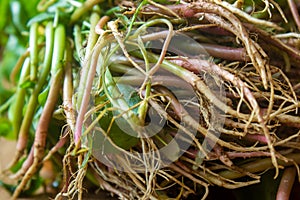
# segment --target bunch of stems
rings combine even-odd
[[[132,1],[122,1],[117,8],[101,13],[99,7],[105,6],[101,0],[89,0],[74,9],[66,25],[57,19],[31,23],[29,33],[29,49],[20,59],[13,74],[21,67],[15,98],[9,109],[24,112],[15,114],[11,117],[14,133],[18,136],[17,153],[5,173],[12,178],[20,181],[13,194],[13,198],[17,198],[37,173],[44,162],[56,156],[61,155],[62,183],[56,199],[65,197],[82,199],[84,191],[83,184],[84,178],[123,199],[162,199],[171,194],[177,199],[187,198],[192,194],[206,198],[212,185],[233,189],[259,183],[263,171],[275,168],[274,178],[278,178],[280,169],[286,167],[281,181],[291,181],[288,185],[280,184],[276,198],[288,199],[296,172],[300,174],[299,136],[300,132],[299,99],[299,84],[290,72],[299,71],[300,51],[294,39],[299,37],[299,33],[287,31],[272,18],[260,19],[243,10],[243,1],[238,1],[234,4],[218,0],[189,2],[183,1],[160,4],[150,0],[145,0],[138,4]],[[278,16],[282,24],[287,20],[283,11],[276,2],[267,0],[257,6],[261,11]],[[63,121],[59,138],[48,133],[54,120]],[[297,8],[293,1],[288,1],[295,26],[299,28]],[[44,11],[52,4],[41,1],[38,8]],[[21,167],[13,174],[11,169],[20,163]],[[27,82],[35,84],[29,88],[23,87]],[[67,27],[73,29],[73,34],[66,32]],[[33,142],[29,141],[31,132],[34,137]],[[182,38],[175,46],[176,37]],[[70,1],[73,8],[77,1]],[[40,99],[47,93],[42,104]],[[48,137],[56,142],[48,142]],[[155,117],[160,119],[154,124]]]

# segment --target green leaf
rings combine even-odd
[[[164,132],[154,136],[158,139],[157,144],[160,149],[160,151],[167,159],[171,161],[175,161],[178,159],[180,152],[180,148],[176,141],[169,133],[164,131]]]
[[[105,12],[105,15],[111,15],[115,13],[119,13],[123,10],[118,6],[111,8]]]
[[[1,0],[0,13],[0,30],[3,30],[6,24],[9,22],[8,17],[8,12],[9,0]]]
[[[37,8],[37,6],[40,1],[41,0],[29,0],[31,1],[25,0],[19,0],[21,3],[24,10],[27,15],[26,18],[27,16],[26,20],[30,19],[31,17],[36,15],[38,13]]]
[[[44,106],[47,99],[50,87],[49,86],[45,88],[45,90],[41,92],[38,96],[38,101],[40,105]]]
[[[138,143],[139,139],[136,137],[134,137],[126,133],[120,128],[118,124],[114,122],[109,132],[107,133],[108,135],[116,145],[126,150],[127,150],[134,146]],[[109,127],[110,124],[113,117],[113,113],[109,112],[99,121],[99,123],[102,129],[103,129],[106,131]],[[127,122],[127,126],[127,127],[131,127],[130,126]],[[125,120],[123,121],[126,123]],[[126,124],[124,124],[125,127],[126,125]]]
[[[121,92],[125,100],[129,106],[130,107],[132,107],[139,103],[141,100],[141,99],[137,92],[131,86],[123,84],[117,84],[117,86]],[[138,114],[138,106],[131,110],[136,114]]]
[[[30,185],[28,189],[25,192],[24,190],[24,195],[30,196],[33,195],[35,191],[43,186],[43,181],[44,183],[43,179],[39,176],[35,177],[37,178],[32,178],[30,181]]]
[[[107,100],[108,102],[108,99],[103,91],[101,91],[101,93],[99,95],[95,96],[95,100],[93,101],[95,101],[95,105],[97,105],[104,104]]]
[[[2,117],[0,117],[0,136],[7,137],[5,138],[11,139],[15,139],[13,138],[12,137],[12,132],[13,134],[12,126],[11,122],[6,118]]]
[[[134,146],[138,143],[139,139],[136,137],[134,137],[122,131],[116,123],[114,123],[112,128],[109,134],[110,137],[115,144],[124,149],[127,150]],[[128,125],[129,127],[129,124]]]
[[[173,2],[168,0],[154,0],[154,2],[161,4],[169,5],[173,4]],[[176,4],[179,4],[177,3],[181,1],[177,1]]]
[[[1,188],[5,188],[8,192],[13,193],[14,189],[15,191],[16,186],[10,185],[5,183],[0,180],[0,186]]]
[[[129,104],[128,103],[128,97],[126,101],[125,96],[130,96],[132,95],[130,94],[132,90],[130,90],[130,93],[125,91],[125,93],[121,91],[120,92],[119,86],[121,85],[117,85],[112,76],[109,70],[107,69],[105,73],[105,77],[104,90],[106,95],[110,101],[113,106],[114,107],[118,109],[119,110],[115,112],[118,113],[122,112],[122,118],[123,118],[128,121],[129,124],[132,128],[141,123],[135,112],[131,109]]]
[[[24,89],[33,88],[34,87],[36,83],[32,81],[28,80],[27,80],[21,84],[20,83],[20,87]]]

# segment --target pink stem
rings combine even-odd
[[[296,24],[298,28],[299,31],[300,29],[300,19],[298,10],[296,5],[294,1],[295,0],[288,0],[288,3],[292,14]]]
[[[82,102],[79,110],[78,115],[76,122],[75,128],[74,141],[76,145],[78,145],[80,141],[80,139],[82,132],[83,123],[85,114],[86,114],[87,109],[90,98],[91,93],[92,85],[95,75],[96,71],[96,67],[98,63],[98,55],[100,54],[101,48],[97,47],[93,53],[92,57],[92,61],[91,66],[89,70],[87,79],[86,84],[84,90],[85,90],[83,94]]]
[[[296,168],[294,167],[290,167],[285,169],[283,174],[282,177],[277,193],[276,200],[289,200],[290,194],[295,180],[296,172]]]
[[[201,44],[208,53],[213,56],[216,57],[228,60],[247,61],[251,60],[247,56],[246,50],[243,48],[235,48],[218,45],[210,44],[205,44],[201,43]]]
[[[267,144],[267,140],[265,136],[266,135],[256,134],[246,134],[244,138],[249,141],[258,142],[262,144]]]

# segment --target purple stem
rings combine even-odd
[[[282,177],[277,193],[276,200],[289,200],[290,194],[295,180],[296,172],[296,168],[294,167],[290,167],[285,169],[283,174]]]
[[[95,76],[98,59],[98,55],[100,54],[101,48],[97,47],[93,53],[92,57],[92,61],[91,66],[88,73],[86,84],[85,86],[82,100],[78,115],[76,122],[75,129],[74,140],[76,145],[79,144],[81,135],[82,133],[82,129],[83,125],[84,117],[86,113],[88,105],[90,98],[92,86],[93,81]]]
[[[267,140],[265,136],[266,135],[256,134],[247,134],[244,136],[244,140],[245,139],[249,141],[258,142],[262,144],[267,144]]]
[[[294,0],[288,0],[288,4],[290,8],[292,15],[298,28],[299,31],[300,29],[300,19],[299,14],[296,3],[295,4]]]
[[[248,61],[251,60],[247,56],[246,50],[243,48],[235,48],[218,45],[210,44],[205,44],[201,43],[201,44],[208,53],[213,56],[216,57],[228,60],[244,61]]]

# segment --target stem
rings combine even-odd
[[[75,130],[75,112],[73,102],[73,98],[72,100],[73,94],[73,89],[72,70],[72,63],[71,65],[72,59],[72,50],[68,44],[66,51],[66,60],[65,73],[63,87],[63,104],[64,110],[66,117],[67,124],[68,124],[71,130],[71,133],[74,134]]]
[[[257,159],[256,161],[249,163],[244,164],[240,166],[239,167],[251,173],[261,172],[267,169],[273,168],[275,166],[273,166],[271,158],[266,158],[262,159]],[[279,165],[286,166],[291,166],[295,164],[296,163],[300,164],[300,155],[299,153],[295,153],[293,154],[289,154],[285,156],[288,159],[293,160],[293,162],[286,162],[279,159],[278,162]],[[226,171],[219,172],[219,175],[225,178],[230,179],[235,179],[240,178],[244,176],[244,174],[230,170],[224,170]]]
[[[200,44],[211,56],[220,58],[228,60],[245,61],[249,61],[249,59],[247,56],[247,54],[244,48],[237,48],[229,47],[213,44],[206,44],[202,43]]]
[[[93,52],[93,50],[95,47],[96,41],[97,43],[98,36],[95,32],[95,28],[99,20],[99,16],[98,14],[94,12],[91,16],[90,19],[91,25],[90,32],[88,40],[88,47],[87,45],[85,56],[83,65],[82,70],[80,81],[78,89],[77,99],[76,106],[77,110],[79,110],[81,108],[82,100],[87,82],[87,79],[90,69]]]
[[[235,15],[235,14],[242,18],[253,23],[272,27],[281,29],[282,28],[273,23],[251,17],[251,16],[234,7],[230,4],[226,2],[222,1],[216,1],[213,3],[200,1],[195,3],[174,5],[168,6],[168,8],[178,13],[183,17],[191,18],[192,17],[203,17],[210,22],[219,26],[231,32],[239,38],[243,43],[245,47],[247,53],[253,65],[261,76],[263,84],[265,89],[268,89],[268,83],[266,75],[267,71],[266,65],[268,65],[265,60],[267,56],[264,51],[260,48],[258,44],[253,41],[249,36],[248,32],[239,19]],[[152,11],[163,13],[170,15],[170,13],[163,10],[159,10],[158,8],[154,8]]]
[[[29,53],[30,53],[28,49],[27,49],[25,53],[21,55],[21,56],[18,60],[12,71],[10,75],[10,81],[13,83],[15,83],[16,74],[18,74],[20,69],[21,69],[23,63],[24,66],[24,62],[29,55]]]
[[[16,189],[13,195],[13,198],[16,198],[20,193],[38,169],[38,166],[42,160],[44,155],[47,135],[48,131],[49,124],[59,95],[59,89],[61,86],[63,71],[61,68],[55,75],[55,76],[51,82],[51,85],[48,97],[46,103],[39,121],[35,135],[34,145],[32,146],[33,152],[33,160],[30,155],[27,159],[30,161],[26,160],[27,166],[30,169],[23,169],[23,165],[20,171],[22,171],[26,172],[21,182]],[[34,162],[29,162],[32,161]]]
[[[45,37],[46,39],[46,47],[45,55],[42,72],[40,77],[30,97],[26,112],[20,128],[19,135],[16,148],[17,152],[12,162],[9,166],[9,168],[13,166],[19,159],[27,145],[28,137],[31,124],[32,126],[32,122],[34,115],[34,113],[38,104],[38,95],[39,95],[47,80],[51,67],[52,57],[54,38],[54,31],[52,22],[48,22],[46,29]]]
[[[13,111],[14,111],[12,119],[12,123],[14,136],[17,136],[19,132],[21,124],[23,117],[22,113],[24,105],[25,97],[26,93],[26,89],[21,87],[21,85],[26,79],[30,72],[30,63],[29,58],[27,58],[24,63],[22,67],[21,75],[19,81],[18,87],[16,93],[16,100],[12,107]],[[21,113],[21,114],[18,112],[14,112],[16,111],[20,111]]]
[[[30,28],[29,48],[30,54],[30,67],[31,65],[30,74],[30,79],[31,81],[35,81],[37,79],[38,61],[38,23],[33,23]]]
[[[83,50],[82,41],[81,33],[81,29],[79,25],[76,25],[75,24],[73,33],[74,37],[74,42],[77,55],[79,60],[80,60],[81,62],[84,57],[82,50]]]
[[[143,0],[137,8],[133,16],[130,24],[129,25],[127,34],[125,38],[125,42],[127,40],[131,33],[134,22],[136,20],[137,14],[138,16],[140,9],[141,11],[142,6],[144,6],[147,2],[147,0]]]
[[[102,16],[104,17],[100,17],[102,18],[100,19],[95,27],[95,33],[99,34],[99,35],[103,34],[104,30],[103,29],[104,25],[110,20],[110,17],[108,16]]]
[[[288,0],[288,4],[290,8],[292,15],[298,28],[299,31],[300,29],[300,19],[299,14],[296,3],[295,4],[294,0]]]
[[[277,193],[276,200],[289,200],[290,194],[295,180],[296,172],[296,168],[294,167],[290,167],[285,169],[283,174],[282,177]]]
[[[76,121],[74,139],[75,145],[79,145],[82,132],[82,128],[85,114],[86,113],[90,97],[90,93],[92,88],[92,84],[95,77],[96,69],[98,62],[99,55],[103,46],[104,46],[105,41],[102,41],[102,46],[101,44],[96,46],[92,55],[90,69],[86,72],[88,72],[86,78],[82,77],[80,82],[81,84],[80,90],[78,92],[82,93],[81,98],[82,99],[80,102],[76,102],[80,105],[78,115]]]
[[[145,122],[145,121],[148,108],[148,104],[147,99],[149,98],[151,89],[151,84],[152,80],[148,78],[148,81],[146,77],[143,84],[146,84],[146,88],[144,97],[143,101],[139,107],[138,112],[138,116],[142,124],[143,123]],[[148,74],[150,69],[149,66],[149,62],[147,58],[147,53],[144,45],[141,38],[139,36],[138,38],[138,45],[140,49],[144,59],[145,63],[146,74],[147,72]],[[140,89],[141,90],[143,90],[142,86]]]
[[[202,54],[204,50],[210,55],[214,57],[216,57],[228,60],[247,61],[249,61],[249,57],[247,57],[247,54],[245,48],[236,48],[225,46],[215,44],[203,43],[193,43],[189,44],[188,49],[188,51],[185,43],[178,43],[180,44],[176,44],[176,49],[171,49],[174,53],[179,52],[182,54],[179,49],[185,49],[184,53],[190,54],[193,55]],[[143,42],[162,39],[168,36],[168,31],[159,31],[161,32],[157,32],[148,34],[141,36]],[[177,33],[181,33],[178,30],[174,32]]]
[[[84,2],[81,7],[78,7],[71,16],[70,23],[71,24],[73,24],[81,18],[81,16],[82,16],[94,7],[95,5],[100,3],[104,1],[102,0],[88,0]]]
[[[50,90],[43,111],[39,120],[35,135],[34,143],[32,147],[33,151],[33,163],[30,166],[28,170],[23,168],[19,171],[25,171],[26,173],[14,192],[13,197],[14,199],[17,198],[28,182],[32,177],[38,169],[38,166],[42,160],[44,155],[45,147],[49,124],[53,114],[59,94],[61,86],[63,75],[63,59],[65,51],[65,43],[66,39],[65,34],[65,29],[63,25],[58,25],[55,30],[53,54],[51,70],[52,77],[51,78]],[[30,160],[32,159],[30,156],[26,159]]]
[[[52,5],[57,1],[55,0],[43,0],[39,1],[39,2],[37,6],[37,10],[40,12],[44,12]]]
[[[297,64],[299,64],[300,56],[300,52],[299,50],[288,45],[283,42],[275,36],[270,35],[270,34],[263,30],[256,27],[255,25],[251,24],[244,24],[245,26],[249,31],[257,33],[261,39],[265,41],[267,44],[272,45],[278,48],[282,51],[286,53],[290,56],[290,58],[297,62]]]
[[[43,162],[50,159],[54,153],[55,153],[65,145],[68,140],[69,129],[65,129],[65,130],[63,134],[64,135],[61,135],[58,142],[53,146],[45,157],[44,156]]]

